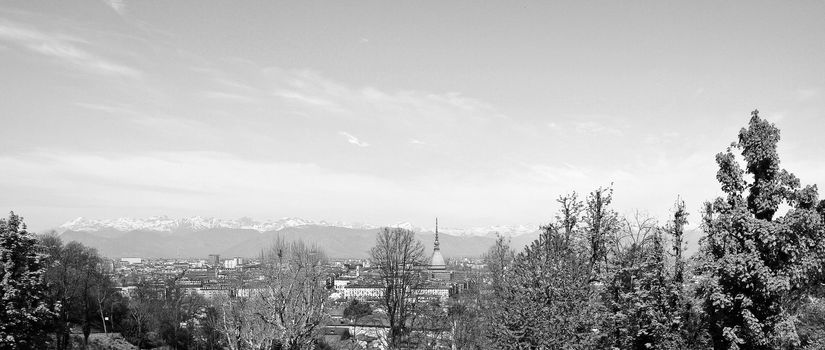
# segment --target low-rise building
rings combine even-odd
[[[349,283],[343,290],[343,296],[346,298],[363,300],[377,298],[382,298],[384,295],[384,286],[377,284],[371,284]]]
[[[436,298],[443,302],[447,300],[453,293],[453,289],[451,286],[443,284],[426,284],[418,286],[414,290],[414,294],[416,297],[431,298]]]
[[[214,298],[220,296],[224,297],[228,297],[232,296],[232,287],[228,285],[220,284],[208,284],[210,285],[205,285],[198,290],[198,293],[208,299]]]
[[[336,292],[343,292],[346,287],[356,279],[349,277],[336,277],[333,282],[333,288],[334,288]]]

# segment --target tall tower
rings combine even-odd
[[[439,246],[438,231],[438,219],[436,216],[435,223],[435,234],[434,247],[434,251],[438,251],[440,250]]]
[[[440,245],[438,237],[438,220],[436,217],[435,236],[432,258],[431,256],[431,262],[429,268],[431,270],[445,270],[446,266],[442,255],[440,251]]]

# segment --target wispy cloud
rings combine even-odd
[[[126,9],[126,1],[124,0],[103,0],[103,2],[113,9],[116,12],[120,15],[125,15]]]
[[[282,99],[299,103],[308,107],[321,109],[327,112],[347,115],[360,119],[390,119],[402,126],[413,119],[420,124],[426,120],[435,121],[442,125],[449,122],[481,120],[500,115],[493,107],[479,100],[464,96],[457,92],[439,93],[411,90],[387,91],[368,86],[364,87],[354,87],[326,77],[317,72],[309,70],[289,70],[276,67],[262,68],[263,75],[267,80],[272,95]]]
[[[46,33],[17,24],[9,22],[0,22],[0,39],[38,54],[56,59],[62,62],[97,74],[130,78],[139,78],[143,75],[141,71],[123,64],[117,63],[83,49],[78,44],[85,42],[84,40],[51,33]]]
[[[346,137],[348,142],[357,146],[362,147],[366,147],[370,146],[370,144],[366,142],[362,141],[356,137],[348,133],[343,131],[339,131],[339,135]]]
[[[487,168],[497,161],[507,162],[513,158],[505,144],[524,142],[535,133],[535,125],[530,121],[519,124],[487,102],[456,92],[440,92],[353,85],[312,70],[297,70],[271,66],[263,67],[254,62],[229,60],[225,65],[201,65],[195,71],[204,78],[206,87],[202,92],[215,91],[257,97],[260,109],[249,112],[257,114],[267,111],[267,115],[257,126],[271,125],[279,130],[307,128],[320,129],[336,138],[319,140],[306,147],[314,152],[321,148],[338,146],[337,142],[344,140],[359,147],[374,147],[376,141],[364,138],[377,135],[371,131],[381,130],[382,145],[376,151],[382,157],[404,153],[404,165],[385,172],[394,174],[404,167],[412,167],[425,156],[443,162],[466,164],[468,168],[480,160]],[[249,132],[264,139],[263,128],[257,128]],[[218,105],[210,111],[215,114],[228,106]],[[269,118],[273,114],[282,118]]]
[[[307,104],[315,106],[334,107],[333,103],[327,100],[318,97],[314,97],[310,95],[306,95],[298,92],[292,91],[280,90],[272,93],[274,96],[296,101]]]

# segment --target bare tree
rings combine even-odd
[[[612,241],[613,245],[612,253],[617,261],[621,261],[629,265],[624,267],[634,267],[641,263],[645,256],[644,254],[648,244],[654,240],[659,230],[657,220],[645,213],[636,211],[631,218],[622,218],[619,222],[619,229]]]
[[[155,311],[151,301],[145,296],[142,295],[137,297],[129,299],[129,304],[128,308],[129,312],[129,317],[133,320],[136,331],[137,345],[140,349],[143,344],[147,329],[152,329],[153,314]]]
[[[267,268],[269,273],[268,282],[264,289],[260,290],[258,302],[262,303],[264,307],[257,314],[264,322],[273,326],[279,331],[280,335],[278,340],[283,349],[293,350],[311,348],[312,344],[321,331],[320,325],[326,317],[325,308],[328,292],[325,287],[325,277],[322,268],[327,259],[325,253],[316,246],[307,245],[301,241],[287,243],[279,239],[270,249]]]
[[[295,350],[312,348],[321,331],[321,326],[326,317],[325,303],[329,294],[325,287],[325,277],[322,268],[326,260],[325,254],[315,246],[307,245],[301,241],[287,242],[278,238],[271,246],[264,262],[265,282],[252,291],[248,298],[228,297],[222,300],[220,309],[221,329],[230,347],[234,349],[268,349],[273,348]]]
[[[93,284],[94,292],[93,290],[94,300],[97,304],[98,312],[104,329],[104,333],[108,334],[108,330],[107,326],[106,317],[104,314],[105,306],[107,302],[113,294],[112,282],[102,265],[97,266],[98,272],[94,275],[96,279],[95,283]]]
[[[414,232],[399,228],[383,228],[378,232],[375,245],[371,250],[371,259],[378,267],[381,278],[385,286],[381,303],[386,309],[390,329],[388,342],[391,348],[398,348],[409,333],[409,322],[415,311],[414,289],[422,282],[422,278],[416,269],[416,265],[422,265],[424,261],[424,248],[421,242],[415,239]]]
[[[255,314],[258,303],[256,303],[254,298],[244,298],[224,296],[220,296],[215,303],[219,305],[218,314],[218,328],[225,339],[226,344],[231,350],[254,349],[263,349],[272,348],[277,333],[274,327],[262,321],[259,316]]]

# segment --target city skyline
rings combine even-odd
[[[472,2],[259,3],[89,1],[69,4],[10,1],[0,4],[0,113],[4,125],[0,130],[0,209],[21,214],[32,230],[48,230],[77,217],[104,218],[160,216],[269,219],[290,216],[319,220],[375,223],[412,222],[422,226],[438,215],[457,227],[545,223],[554,216],[557,196],[576,190],[582,197],[599,186],[614,185],[614,207],[621,215],[640,209],[664,221],[678,195],[687,202],[692,227],[697,224],[700,204],[719,195],[714,155],[724,150],[755,109],[783,130],[779,149],[783,167],[796,174],[804,184],[825,183],[821,113],[825,105],[824,2],[701,2],[657,4],[601,2],[482,4]]]

